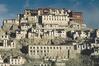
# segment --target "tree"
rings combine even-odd
[[[28,46],[21,46],[23,47],[19,50],[23,53],[26,54],[28,54]]]
[[[93,54],[94,50],[92,49],[85,49],[81,51],[81,54],[84,55],[90,56],[92,52]]]

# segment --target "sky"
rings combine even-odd
[[[22,13],[26,7],[31,8],[39,8],[43,7],[44,9],[44,7],[48,8],[46,7],[55,8],[64,8],[69,9],[74,11],[83,12],[83,15],[84,23],[87,24],[88,27],[95,28],[99,28],[99,0],[0,0],[0,25],[2,25],[3,18],[4,19],[9,19],[16,18],[17,16],[17,14]]]

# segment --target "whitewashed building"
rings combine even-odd
[[[99,38],[99,28],[96,32],[96,37]]]
[[[0,66],[12,66],[10,64],[4,63],[0,63]]]
[[[41,19],[42,17],[42,24],[54,25],[63,26],[68,26],[69,18],[68,16],[62,15],[57,16],[59,15],[42,15]],[[50,27],[48,28],[52,28],[54,27]],[[58,28],[57,26],[56,28]]]
[[[10,65],[20,65],[24,64],[26,60],[24,58],[20,56],[15,56],[17,57],[10,56]]]
[[[0,43],[0,49],[5,49],[3,50],[10,49],[16,48],[16,44],[14,40],[1,40]]]
[[[74,40],[80,38],[78,39],[82,39],[90,37],[90,32],[88,32],[88,35],[86,32],[82,31],[74,31],[73,36]]]
[[[0,54],[0,66],[10,66],[10,64],[2,62],[4,61],[1,56]]]
[[[16,39],[26,38],[27,31],[21,30],[17,30],[16,33]]]
[[[35,58],[36,59],[40,59],[44,58],[45,60],[49,60],[50,59],[55,61],[56,59],[59,60],[68,60],[70,58],[74,58],[75,56],[74,48],[73,45],[29,45],[28,48],[28,52],[29,56]]]
[[[0,37],[1,40],[9,40],[9,35],[8,35],[4,33],[4,35],[3,33]]]

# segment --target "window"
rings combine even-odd
[[[13,48],[14,46],[14,41],[13,43]]]
[[[71,49],[71,47],[68,48]]]
[[[7,36],[4,37],[7,38]]]
[[[42,47],[41,48],[42,50]]]
[[[68,50],[68,59],[70,56],[70,50]]]
[[[52,48],[55,49],[55,47]]]
[[[79,49],[79,44],[78,47]]]
[[[39,51],[40,50],[37,50],[37,54]]]
[[[35,49],[33,52],[35,53]]]
[[[46,51],[49,52],[49,50]]]
[[[39,47],[36,48],[39,49]]]
[[[65,48],[68,49],[68,47]]]
[[[41,49],[41,54],[43,52]]]
[[[43,48],[46,49],[46,47]]]
[[[47,64],[44,65],[47,66]]]
[[[57,48],[58,50],[58,47]]]
[[[35,47],[32,48],[35,49]]]
[[[49,48],[52,49],[52,47]]]
[[[29,15],[29,12],[27,12],[27,15]]]
[[[63,21],[63,18],[62,19]]]
[[[56,18],[55,19],[56,21]]]
[[[29,48],[32,49],[32,47]]]
[[[40,65],[43,66],[43,64]]]
[[[53,16],[52,19],[53,21]]]
[[[46,48],[49,49],[49,47]]]
[[[46,50],[43,51],[46,52]]]
[[[77,50],[77,45],[74,45],[74,50]]]
[[[61,47],[60,48],[61,50]]]
[[[60,20],[61,22],[61,19]]]

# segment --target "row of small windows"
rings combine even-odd
[[[6,35],[4,36],[1,37],[3,38],[8,38],[8,36]]]
[[[52,66],[49,64],[42,64],[38,65],[40,64],[36,64],[32,66]]]
[[[15,65],[16,64],[20,61],[16,59],[16,60],[11,59],[13,60],[11,60],[13,64],[13,61]]]
[[[64,20],[66,21],[68,19],[64,19],[52,18],[44,18],[44,20],[61,20],[59,21]]]
[[[77,48],[82,48],[80,47],[85,48],[86,48],[86,45],[76,45],[75,44],[74,49],[77,50]]]
[[[44,20],[65,20],[66,22],[67,18],[68,17],[56,17],[58,16],[54,17],[46,17],[48,16],[44,17]]]
[[[61,50],[61,47],[33,47],[33,49],[37,49],[35,48],[40,49],[44,49],[42,48],[47,49],[53,49],[51,48],[55,49],[55,48],[59,49],[60,48]],[[29,48],[32,49],[32,47]]]
[[[67,18],[67,16],[42,16],[45,18]]]
[[[4,23],[15,23],[15,20],[4,20]]]
[[[10,66],[10,64],[0,64],[0,66]]]
[[[83,45],[78,45],[78,48],[82,47],[85,48],[87,46]]]
[[[38,52],[44,53],[42,52],[46,53],[44,52],[49,52],[49,50],[43,50],[45,51],[39,50],[35,51],[37,50],[30,50],[30,52],[36,53],[34,52],[40,53]]]
[[[52,66],[49,64],[42,64],[39,66]]]
[[[30,49],[62,49],[62,47],[30,47]],[[71,47],[66,47],[66,49],[71,49]]]
[[[40,50],[34,51],[36,50],[30,50],[30,55],[40,55],[49,56],[49,53],[52,51],[44,50],[45,51]],[[63,56],[62,55],[62,57],[63,57]]]
[[[57,57],[55,56],[51,56],[50,57],[49,52],[45,51],[47,52],[43,52],[45,53],[38,51],[40,52],[32,52],[32,49],[30,52],[30,55],[44,55],[45,58],[51,58],[55,59]],[[61,58],[67,58],[67,56],[58,56]]]
[[[44,25],[47,27],[58,27],[58,25]]]

